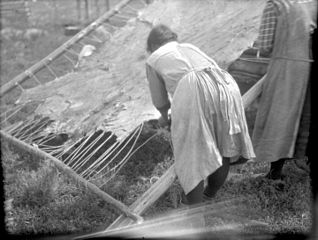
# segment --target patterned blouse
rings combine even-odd
[[[254,47],[266,52],[271,52],[273,47],[274,40],[275,34],[275,30],[276,28],[278,11],[275,5],[272,0],[268,0],[266,4],[265,8],[263,11],[260,27],[258,36],[255,42],[254,43]]]
[[[274,2],[276,1],[274,0],[268,0],[262,14],[261,22],[258,36],[256,40],[253,45],[253,47],[260,49],[262,51],[270,53],[272,52],[275,37],[275,33],[277,21],[277,19],[279,11],[277,7]],[[313,2],[313,0],[288,0],[292,3],[294,2],[301,3],[306,3]]]

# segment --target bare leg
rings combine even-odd
[[[193,190],[186,195],[185,196],[186,200],[186,204],[192,205],[193,204],[201,203],[203,201],[203,197],[204,181],[201,181]]]
[[[228,175],[230,166],[230,158],[223,157],[223,163],[221,167],[219,168],[213,173],[208,177],[208,185],[205,190],[204,193],[206,196],[210,197],[214,197],[219,189],[221,188],[225,181]]]
[[[201,181],[193,190],[186,195],[185,196],[186,203],[187,205],[191,205],[198,204],[203,202],[203,195],[204,185],[204,181]],[[190,230],[191,228],[194,229],[203,228],[206,226],[205,223],[204,213],[202,212],[195,215],[187,215],[190,217],[188,221],[190,223],[189,226]]]

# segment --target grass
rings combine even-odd
[[[98,227],[108,225],[117,217],[119,213],[111,208],[108,204],[66,176],[58,172],[56,168],[47,161],[27,157],[25,157],[38,163],[37,167],[29,160],[29,164],[18,156],[20,154],[14,154],[15,149],[5,144],[2,148],[2,156],[4,173],[5,179],[4,184],[5,196],[7,205],[6,212],[6,229],[8,233],[15,234],[50,234],[82,232],[91,231]]]
[[[284,166],[284,170],[286,173],[286,177],[283,181],[279,180],[274,181],[261,177],[253,178],[249,172],[257,172],[257,167],[261,173],[265,167],[260,164],[253,164],[249,167],[251,170],[244,174],[244,178],[239,181],[231,180],[227,182],[219,193],[217,197],[218,200],[229,198],[233,198],[238,196],[242,196],[247,199],[241,209],[253,209],[254,219],[264,222],[268,224],[272,232],[305,232],[309,231],[310,223],[310,203],[311,205],[310,179],[308,175],[296,168],[291,161]]]

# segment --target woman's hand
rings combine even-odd
[[[167,128],[165,129],[170,130],[170,128],[171,122],[170,117],[168,113],[168,111],[170,107],[170,102],[164,106],[160,108],[157,108],[159,111],[161,115],[161,116],[158,120],[159,127],[162,128]]]
[[[161,116],[158,120],[159,126],[159,127],[164,128],[169,127],[170,123],[169,119],[168,118],[168,117]]]

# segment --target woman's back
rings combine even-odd
[[[209,59],[204,53],[194,46],[190,44],[185,43],[181,44],[177,42],[169,42],[155,51],[148,59],[147,64],[151,66],[163,79],[165,81],[166,87],[169,93],[173,95],[173,94],[178,83],[182,78],[186,74],[194,69],[202,69],[212,65],[212,63]]]

